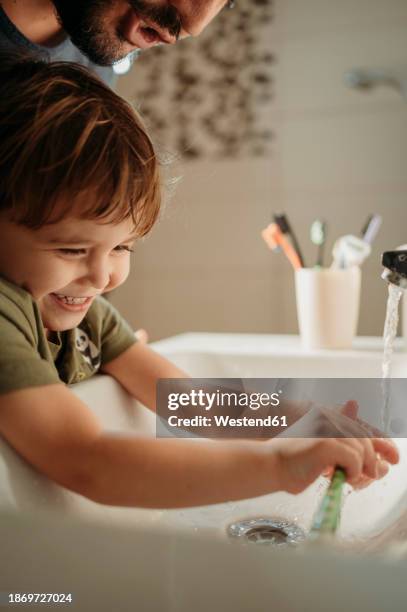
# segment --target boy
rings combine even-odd
[[[328,467],[342,465],[351,483],[385,474],[388,464],[398,462],[397,450],[391,441],[382,439],[350,439],[246,441],[220,442],[144,439],[131,434],[116,435],[104,431],[93,413],[65,386],[102,371],[116,378],[128,392],[154,411],[155,403],[155,384],[158,378],[185,377],[184,373],[143,344],[135,342],[134,333],[114,308],[100,296],[123,283],[129,272],[129,254],[136,238],[147,233],[157,218],[160,204],[160,183],[157,160],[150,141],[138,117],[123,100],[80,67],[61,63],[47,65],[37,60],[16,58],[0,61],[0,427],[0,435],[33,466],[60,485],[100,503],[120,506],[176,507],[206,504],[260,495],[280,489],[296,493],[304,489]]]

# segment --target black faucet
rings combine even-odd
[[[382,278],[388,282],[393,284],[403,289],[407,289],[407,250],[395,250],[383,253],[382,258],[382,264],[385,268],[382,274]]]

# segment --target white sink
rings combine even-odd
[[[49,509],[63,516],[77,515],[84,519],[93,521],[147,526],[151,525],[194,534],[202,530],[220,539],[225,538],[228,525],[236,520],[252,517],[279,517],[295,522],[305,530],[309,529],[313,515],[326,487],[326,482],[323,478],[298,496],[280,493],[242,501],[182,510],[150,510],[108,507],[97,504],[53,484],[34,470],[0,439],[0,504],[20,511]],[[204,334],[187,334],[154,344],[154,348],[196,377],[253,377],[272,376],[287,377],[295,375],[318,377],[321,363],[327,376],[345,376],[344,371],[355,375],[355,366],[374,377],[380,365],[381,354],[377,347],[380,341],[373,339],[359,341],[359,348],[354,351],[301,353],[296,337]],[[406,507],[407,440],[403,438],[396,440],[401,452],[401,461],[384,480],[375,483],[365,490],[348,494],[344,508],[340,534],[345,538],[369,539],[378,534],[383,536],[376,547],[384,547],[397,536],[391,529],[402,515]],[[117,431],[124,430],[141,432],[149,436],[155,436],[155,415],[129,397],[115,381],[107,376],[98,376],[72,387],[73,391],[87,403],[108,430]],[[394,361],[400,373],[406,366],[407,354],[398,353]],[[366,521],[366,507],[370,517]]]
[[[382,340],[378,338],[357,338],[353,350],[340,351],[322,350],[309,352],[302,349],[298,336],[253,335],[249,334],[214,334],[188,333],[156,343],[154,348],[196,378],[220,378],[224,377],[255,378],[293,378],[377,378],[381,376],[382,354]],[[371,550],[382,550],[392,543],[398,541],[400,533],[407,528],[407,438],[397,438],[396,442],[401,453],[401,461],[386,478],[361,491],[353,492],[348,487],[338,536],[356,548]],[[283,493],[277,493],[250,500],[174,512],[169,511],[163,515],[162,521],[184,529],[196,530],[203,529],[216,533],[221,537],[226,537],[226,528],[230,522],[250,517],[280,517],[296,523],[308,532],[314,514],[326,488],[326,479],[321,479],[300,495],[295,496]],[[393,377],[407,377],[407,353],[397,344],[393,360],[392,373]]]
[[[228,525],[239,520],[259,517],[284,519],[308,530],[327,483],[322,479],[298,496],[278,493],[243,501],[182,510],[147,510],[101,506],[54,485],[35,471],[0,439],[0,534],[3,550],[0,574],[10,589],[15,576],[15,588],[32,588],[41,581],[41,566],[44,573],[42,582],[48,593],[57,582],[61,593],[67,590],[67,584],[76,585],[78,595],[89,599],[77,610],[105,610],[120,609],[113,602],[114,596],[124,603],[122,609],[132,609],[130,601],[144,610],[166,610],[175,612],[218,610],[227,611],[272,609],[302,612],[306,610],[340,612],[351,600],[355,609],[380,612],[391,595],[393,611],[405,610],[407,596],[400,568],[407,569],[407,439],[397,439],[402,459],[386,478],[362,491],[348,494],[343,509],[338,545],[347,550],[335,551],[335,547],[315,549],[306,545],[287,550],[232,541],[227,534]],[[296,337],[204,334],[187,334],[154,344],[154,348],[196,377],[380,377],[381,351],[380,339],[359,339],[353,351],[304,353]],[[131,398],[108,376],[99,376],[72,388],[98,416],[106,429],[135,431],[155,436],[155,416]],[[395,353],[393,375],[407,376],[407,354]],[[379,557],[353,555],[359,550],[379,553]]]
[[[56,515],[17,514],[2,511],[0,515],[0,535],[2,550],[0,564],[2,592],[49,593],[72,593],[74,612],[103,612],[140,610],[146,612],[260,612],[268,610],[280,612],[338,612],[353,610],[360,612],[405,612],[407,560],[403,559],[358,555],[325,547],[304,546],[293,550],[217,541],[202,532],[191,537],[148,526],[109,526],[80,522],[70,517],[63,519]]]
[[[274,378],[282,377],[293,378],[311,377],[320,378],[328,377],[359,378],[380,378],[382,374],[383,343],[381,338],[369,337],[356,338],[353,350],[318,350],[308,351],[302,348],[298,336],[290,335],[186,333],[155,343],[153,348],[169,358],[188,371],[192,377],[232,377],[253,378],[257,377]],[[407,377],[407,352],[402,350],[401,341],[397,341],[393,357],[392,370],[392,377]]]

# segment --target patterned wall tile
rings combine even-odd
[[[272,20],[272,0],[238,0],[233,10],[225,9],[199,38],[182,41],[172,48],[159,47],[140,54],[133,67],[131,75],[130,98],[136,103],[158,142],[171,152],[180,154],[183,159],[265,157],[270,155],[272,138],[268,115],[273,93],[272,71],[274,58],[270,50],[270,24]]]

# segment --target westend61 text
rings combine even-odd
[[[233,418],[227,415],[220,415],[212,417],[197,415],[191,418],[184,418],[173,415],[168,418],[168,426],[175,427],[212,427],[214,423],[216,427],[225,427],[229,428],[238,427],[287,427],[287,421],[286,416],[269,416],[262,418],[257,418],[244,416],[240,418]]]

